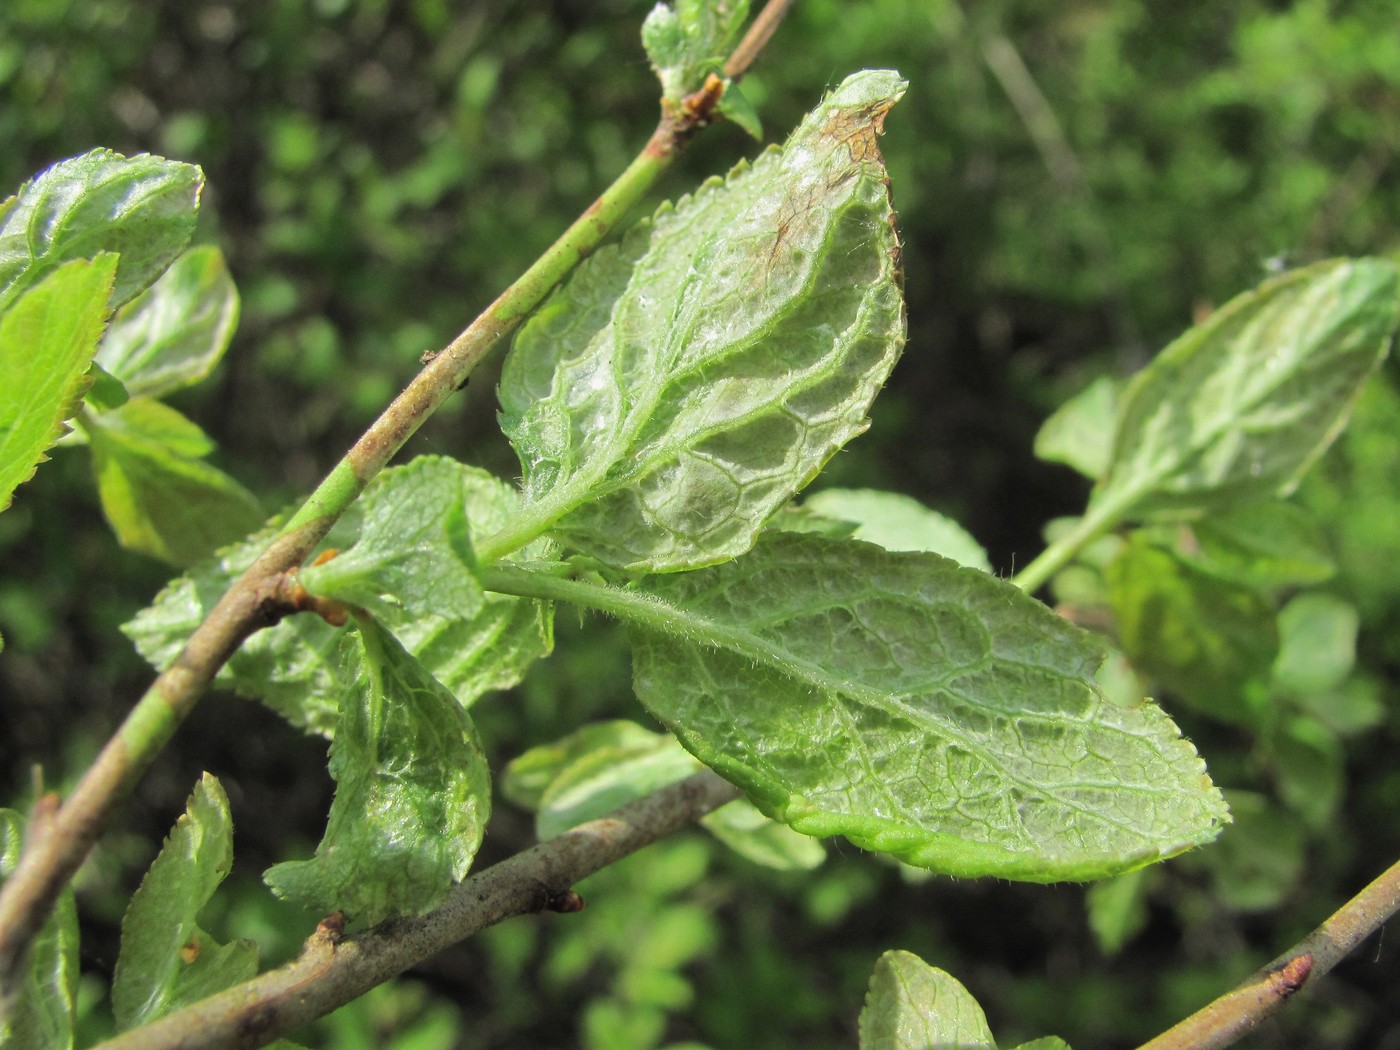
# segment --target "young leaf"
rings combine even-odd
[[[627,592],[610,592],[595,604],[630,622],[637,694],[701,760],[743,788],[764,811],[808,835],[837,835],[941,873],[1041,881],[1096,878],[1138,867],[1215,838],[1228,814],[1199,757],[1164,714],[1147,701],[1126,710],[1105,700],[1092,679],[1103,653],[1091,638],[1006,582],[931,554],[895,554],[855,541],[835,542],[810,534],[779,533],[766,538],[745,558],[713,569],[648,578]]]
[[[47,450],[64,431],[64,422],[76,412],[87,381],[86,375],[107,315],[117,257],[106,253],[93,261],[76,260],[58,269],[0,316],[0,511],[9,506],[14,490],[31,476]]]
[[[662,85],[664,100],[674,104],[701,87],[706,74],[721,67],[730,45],[747,18],[749,6],[748,0],[678,0],[674,9],[663,2],[656,5],[644,21],[641,32],[644,47]]]
[[[236,326],[239,309],[237,293],[218,248],[206,245],[186,252],[149,288],[121,309],[114,319],[98,352],[97,362],[122,381],[131,396],[158,396],[203,380],[222,356]]]
[[[342,910],[359,922],[372,925],[394,915],[423,913],[441,901],[452,884],[464,877],[479,847],[490,807],[490,774],[472,720],[456,699],[375,622],[365,617],[344,638],[345,677],[353,683],[343,698],[329,765],[337,786],[324,837],[313,860],[275,864],[264,877],[277,895],[323,911]]]
[[[382,616],[391,605],[410,615],[446,615],[456,619],[469,619],[480,609],[485,597],[470,568],[473,561],[467,516],[469,509],[478,515],[506,505],[511,495],[497,479],[446,458],[424,456],[370,484],[360,499],[361,521],[355,544],[328,561],[303,570],[302,581],[312,593],[368,608]],[[480,527],[491,528],[495,521],[481,523]]]
[[[99,149],[54,165],[23,186],[17,195],[0,204],[0,311],[60,265],[74,259],[90,259],[102,252],[120,252],[111,305],[119,307],[149,286],[184,249],[194,230],[204,175],[197,167],[145,154],[129,158],[105,149]]]
[[[957,980],[907,951],[887,951],[877,961],[859,1020],[859,1050],[997,1050],[985,1016],[975,999]]]
[[[197,917],[229,872],[232,861],[232,827],[227,798],[218,780],[206,772],[189,798],[186,812],[180,817],[130,903],[122,922],[122,941],[112,983],[112,1008],[120,1030],[137,1027],[257,974],[258,952],[255,943],[244,940],[221,946],[197,925]]]
[[[920,551],[939,554],[966,566],[991,573],[991,567],[984,549],[970,534],[953,520],[926,507],[912,498],[901,494],[871,490],[828,489],[804,499],[803,507],[819,515],[855,523],[854,538],[876,544],[890,551]]]
[[[1045,421],[1035,438],[1034,453],[1040,460],[1063,463],[1092,479],[1100,478],[1108,467],[1120,385],[1110,377],[1101,377],[1065,403]]]
[[[231,477],[199,458],[213,447],[196,425],[162,403],[143,397],[110,412],[88,418],[85,426],[93,456],[93,467],[104,512],[122,545],[179,566],[192,565],[215,549],[258,528],[265,516],[255,497]]]
[[[74,1044],[74,1013],[79,971],[79,933],[76,906],[71,889],[64,889],[34,942],[21,982],[7,993],[17,993],[0,1012],[0,1046],[17,1050],[71,1050]],[[23,831],[23,817],[14,810],[0,809],[0,883],[13,872],[19,861]]]
[[[1379,258],[1327,261],[1282,276],[1238,297],[1172,344],[1132,381],[1122,395],[1110,462],[1090,501],[1089,517],[1114,521],[1195,510],[1221,501],[1238,501],[1287,491],[1341,430],[1363,382],[1385,356],[1400,312],[1396,266]]]
[[[566,544],[610,565],[631,570],[675,570],[721,561],[747,551],[766,519],[808,483],[836,450],[867,427],[865,412],[897,357],[905,336],[893,216],[876,136],[905,84],[891,71],[868,71],[849,78],[813,112],[785,145],[655,216],[646,246],[636,236],[582,271],[520,332],[501,381],[502,422],[525,467],[522,517],[481,549],[488,562],[548,529]]]
[[[1273,604],[1254,587],[1237,584],[1202,571],[1172,552],[1156,546],[1138,532],[1107,567],[1106,578],[1120,643],[1137,670],[1155,679],[1178,698],[1216,717],[1229,720],[1248,719],[1250,684],[1266,682],[1279,647]]]
[[[393,601],[381,602],[381,621],[416,658],[466,706],[484,692],[516,685],[533,662],[552,649],[552,605],[493,593],[472,612],[439,601],[430,581],[413,584]],[[294,723],[329,737],[335,729],[339,699],[349,685],[337,654],[342,632],[315,616],[295,616],[250,637],[219,674],[219,684],[262,701]],[[161,669],[174,659],[187,637],[231,583],[265,547],[273,533],[265,531],[220,552],[170,584],[149,607],[122,628],[149,662]],[[370,546],[384,545],[381,553],[390,572],[377,586],[371,564],[378,555],[357,556],[346,564],[368,566],[357,585],[380,594],[393,591],[394,558],[392,547],[394,496],[421,492],[423,477],[438,476],[438,468],[420,469],[411,464],[382,471],[361,499],[379,507],[376,530],[385,530]],[[457,499],[472,497],[469,513],[480,529],[496,529],[518,509],[518,496],[488,474],[456,463],[442,477],[446,493]],[[347,551],[325,566],[353,556],[362,521],[358,506],[327,535],[325,546]],[[414,555],[434,562],[449,555],[447,547]],[[530,547],[521,555],[534,557],[542,548]],[[429,503],[442,504],[440,497],[427,495]],[[439,612],[416,612],[420,605]]]

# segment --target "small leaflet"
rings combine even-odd
[[[258,949],[250,939],[220,945],[198,926],[197,917],[229,872],[232,861],[232,827],[227,798],[217,779],[205,772],[129,905],[122,922],[122,941],[112,983],[112,1007],[120,1030],[135,1028],[254,976],[258,967]]]
[[[674,7],[659,2],[644,20],[641,32],[644,47],[663,88],[663,99],[676,105],[687,95],[699,89],[708,73],[720,70],[730,47],[748,16],[749,0],[677,0]]]
[[[865,1002],[859,1018],[859,1050],[926,1050],[933,1047],[950,1050],[998,1050],[982,1009],[970,993],[950,974],[930,966],[912,952],[887,950],[876,963]]]
[[[453,883],[465,877],[481,841],[490,809],[490,773],[476,730],[464,707],[382,628],[366,617],[344,636],[341,648],[348,682],[331,750],[330,771],[337,784],[324,838],[311,860],[274,864],[264,878],[278,896],[323,912],[342,910],[358,924],[372,925],[392,916],[420,914],[441,903]]]

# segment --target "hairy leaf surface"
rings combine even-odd
[[[371,925],[394,915],[417,914],[433,908],[467,872],[479,846],[490,809],[490,775],[475,728],[465,709],[388,632],[366,617],[344,639],[345,677],[351,684],[342,701],[329,766],[337,788],[324,837],[313,860],[280,863],[267,870],[265,879],[278,895],[323,911],[343,910],[355,921]]]
[[[955,978],[906,951],[887,951],[877,961],[859,1020],[859,1047],[864,1050],[998,1050],[980,1005]]]
[[[843,834],[858,844],[943,873],[1045,881],[1094,878],[1143,865],[1212,839],[1229,817],[1198,756],[1167,717],[1149,701],[1126,709],[1107,702],[1092,679],[1103,652],[1088,636],[1006,582],[930,554],[896,554],[854,541],[833,541],[811,534],[779,533],[765,538],[747,557],[714,569],[647,578],[617,601],[598,604],[629,622],[634,643],[636,692],[696,756],[741,787],[769,814],[810,835]]]
[[[865,413],[903,346],[904,322],[897,272],[897,243],[884,168],[876,142],[885,114],[904,91],[903,81],[888,71],[868,71],[849,78],[812,113],[781,151],[772,151],[654,217],[646,244],[641,233],[582,269],[520,333],[501,381],[502,422],[525,467],[523,516],[485,546],[496,557],[547,529],[569,546],[618,568],[667,571],[712,563],[747,551],[766,519],[812,479],[831,455],[868,425]]]
[[[57,270],[0,316],[0,511],[9,506],[15,489],[32,476],[47,449],[64,433],[64,422],[77,412],[86,383],[86,376],[107,316],[117,257],[108,253],[93,261],[76,260]]]
[[[192,384],[206,377],[224,354],[236,326],[239,309],[238,295],[219,250],[209,245],[185,252],[152,286],[117,312],[97,354],[97,362],[123,383],[131,397],[157,396]]]
[[[552,605],[493,593],[471,609],[442,602],[434,580],[411,582],[403,593],[393,594],[394,578],[400,568],[391,550],[382,551],[390,571],[374,584],[376,555],[355,553],[362,518],[357,506],[329,533],[324,546],[346,552],[325,565],[330,569],[343,559],[366,570],[363,575],[341,577],[343,582],[376,594],[392,594],[393,600],[380,602],[381,622],[466,706],[486,691],[514,686],[534,661],[552,648]],[[257,698],[296,724],[327,736],[334,732],[339,699],[348,685],[338,653],[341,631],[311,615],[297,615],[252,636],[220,671],[217,682],[244,695]],[[168,585],[152,605],[123,627],[144,657],[159,669],[166,666],[236,576],[246,569],[272,538],[270,530],[223,550]],[[443,486],[458,499],[473,498],[467,509],[475,534],[494,529],[519,506],[516,494],[488,474],[453,463]],[[382,541],[388,545],[397,496],[421,495],[424,477],[438,474],[440,468],[409,465],[382,471],[360,501],[375,507]],[[412,554],[434,565],[445,555],[446,547]],[[446,514],[454,513],[438,497],[428,496]],[[531,546],[521,556],[531,556],[541,549]],[[318,570],[304,570],[312,583]]]
[[[72,889],[65,887],[35,939],[14,999],[7,1003],[8,1013],[0,1019],[0,1046],[17,1050],[71,1050],[74,1044],[75,1002],[80,971],[78,917]],[[24,820],[17,811],[0,808],[0,885],[18,866],[22,844]]]
[[[104,148],[52,165],[0,206],[0,311],[58,266],[75,259],[90,259],[102,252],[118,252],[121,256],[114,283],[112,307],[119,307],[148,287],[187,246],[195,226],[203,177],[198,167],[149,155],[128,158]]]
[[[87,418],[85,429],[92,449],[94,469],[103,510],[122,545],[180,566],[190,566],[217,548],[257,529],[266,517],[255,497],[233,478],[200,458],[212,450],[212,443],[194,423],[163,403],[142,397],[113,410]]]
[[[258,947],[246,939],[221,946],[197,925],[198,916],[228,874],[232,863],[232,827],[227,798],[218,780],[206,772],[190,797],[188,804],[130,902],[122,922],[122,940],[112,984],[112,1006],[120,1030],[134,1028],[256,975],[258,964]]]
[[[1395,264],[1377,259],[1326,261],[1279,277],[1235,299],[1168,347],[1128,385],[1119,402],[1118,423],[1109,464],[1090,501],[1089,516],[1108,515],[1116,520],[1193,510],[1221,501],[1255,498],[1288,490],[1343,427],[1362,384],[1387,353],[1400,311]]]

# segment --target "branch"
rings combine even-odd
[[[0,890],[0,1018],[18,984],[29,948],[62,889],[86,857],[117,802],[126,796],[229,658],[250,634],[277,621],[268,599],[286,572],[301,564],[369,482],[416,431],[461,385],[488,352],[521,323],[559,281],[609,235],[621,218],[648,192],[679,150],[709,121],[725,86],[715,76],[679,107],[668,107],[646,146],[624,172],[516,282],[446,347],[430,357],[423,369],[337,464],[252,566],[233,584],[194,632],[179,656],[147,690],[56,814],[31,836],[17,868]],[[739,77],[753,61],[792,0],[770,0],[725,67],[731,77]]]
[[[1243,983],[1140,1048],[1140,1050],[1217,1050],[1231,1045],[1279,1009],[1311,979],[1327,973],[1366,938],[1400,910],[1400,863],[1396,863],[1301,941],[1254,974]]]
[[[295,961],[103,1043],[96,1050],[205,1050],[261,1047],[328,1013],[445,948],[509,917],[548,910],[577,911],[582,904],[570,889],[579,880],[672,833],[739,796],[739,790],[707,770],[666,787],[489,868],[459,884],[442,905],[422,917],[390,920],[359,935],[341,938],[342,915],[324,919]]]

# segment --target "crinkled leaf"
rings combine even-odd
[[[1086,890],[1086,905],[1088,913],[1088,925],[1101,952],[1110,957],[1118,954],[1124,945],[1145,926],[1148,918],[1146,895],[1149,877],[1149,869],[1140,869],[1113,878],[1093,883]]]
[[[887,951],[877,961],[859,1020],[859,1047],[863,1050],[995,1050],[996,1045],[981,1008],[971,994],[950,974],[930,966],[917,956],[905,951]]]
[[[858,844],[938,872],[1043,881],[1095,878],[1137,867],[1214,838],[1228,814],[1199,757],[1166,716],[1148,701],[1126,709],[1106,701],[1092,679],[1103,653],[1094,640],[1006,582],[931,554],[892,553],[855,541],[835,542],[810,534],[778,533],[766,538],[744,559],[711,569],[647,578],[629,591],[604,593],[593,603],[630,622],[637,694],[697,757],[746,790],[763,811],[810,835],[843,834]]]
[[[465,706],[488,690],[508,688],[518,682],[532,663],[550,652],[552,645],[552,605],[491,593],[472,615],[462,618],[459,610],[448,608],[437,614],[416,615],[398,603],[384,603],[382,622]],[[348,685],[338,653],[340,631],[313,615],[287,617],[275,627],[252,635],[219,673],[217,683],[260,700],[296,724],[328,736],[334,732],[339,699]],[[236,577],[249,566],[274,535],[270,529],[222,551],[167,586],[154,603],[123,627],[146,659],[159,669],[173,660],[188,637]],[[475,500],[466,512],[475,529],[493,530],[516,509],[518,499],[512,491],[484,473],[458,464],[448,487],[460,495],[471,491]],[[359,531],[360,515],[356,507],[327,536],[324,546],[352,553]],[[391,496],[405,466],[382,471],[365,495],[380,490]],[[406,480],[411,490],[422,476],[412,470]]]
[[[1193,510],[1223,501],[1238,501],[1288,491],[1343,427],[1362,384],[1387,353],[1400,309],[1396,265],[1380,259],[1332,260],[1283,275],[1235,299],[1173,343],[1130,383],[1122,395],[1110,462],[1091,498],[1089,516],[1112,521]]]
[[[0,316],[0,511],[9,506],[14,490],[31,476],[48,448],[64,433],[64,421],[76,413],[87,382],[86,375],[106,319],[117,257],[107,253],[92,262],[76,260],[57,270]]]
[[[266,517],[256,498],[233,478],[199,458],[213,447],[197,426],[164,404],[143,398],[89,419],[86,429],[93,456],[93,464],[103,511],[122,545],[179,566],[191,565],[221,546],[258,528]]]
[[[277,895],[321,911],[343,910],[355,921],[371,925],[393,915],[418,914],[433,908],[467,872],[479,846],[490,809],[490,774],[473,724],[464,707],[383,629],[367,618],[345,635],[342,651],[351,685],[343,698],[329,765],[337,786],[324,837],[313,859],[275,864],[264,878]]]
[[[439,615],[468,620],[480,609],[485,597],[470,568],[473,561],[467,516],[470,510],[500,506],[511,498],[506,487],[490,475],[469,469],[449,458],[424,456],[370,484],[360,499],[361,521],[355,544],[329,561],[304,569],[301,581],[313,593],[368,608],[383,616],[391,606],[411,615]]]
[[[991,567],[984,549],[969,533],[953,520],[902,494],[870,490],[828,489],[807,498],[802,506],[816,514],[856,524],[854,538],[876,544],[890,551],[919,551],[939,554],[966,566],[990,573]]]
[[[1153,545],[1145,536],[1136,533],[1105,572],[1120,644],[1139,671],[1151,677],[1182,700],[1216,717],[1233,720],[1248,718],[1250,684],[1266,682],[1279,647],[1273,603],[1256,589],[1205,573],[1171,551]]]
[[[1197,549],[1189,557],[1208,571],[1266,588],[1315,584],[1331,578],[1337,570],[1328,547],[1327,537],[1313,515],[1295,504],[1278,500],[1264,500],[1218,510],[1192,525]]]
[[[74,1013],[79,973],[79,933],[76,906],[71,888],[61,892],[53,910],[35,938],[23,975],[16,988],[17,996],[6,1003],[9,1012],[0,1015],[0,1045],[9,1050],[71,1050],[74,1044]],[[21,851],[24,823],[23,817],[14,810],[0,808],[0,884],[16,869]]]
[[[1273,683],[1294,695],[1321,694],[1340,687],[1354,668],[1356,660],[1356,643],[1360,622],[1359,613],[1351,603],[1333,595],[1317,593],[1304,593],[1291,600],[1278,615],[1279,649],[1273,668]]]
[[[188,250],[148,289],[124,307],[114,319],[97,355],[98,363],[123,382],[132,396],[157,396],[192,384],[207,376],[226,349],[237,323],[240,302],[222,255],[217,247],[205,246]]]
[[[195,225],[204,176],[198,167],[149,155],[128,158],[104,148],[53,165],[21,188],[17,195],[0,204],[0,311],[58,266],[75,259],[90,259],[102,252],[120,252],[112,299],[114,309],[146,289],[187,246]]]
[[[706,74],[721,67],[731,44],[748,16],[749,0],[677,0],[674,8],[664,3],[658,3],[644,21],[641,32],[644,47],[662,85],[664,98],[673,104],[700,88]]]
[[[205,772],[130,903],[122,922],[122,941],[112,983],[113,1010],[120,1030],[137,1027],[257,974],[258,950],[252,940],[220,945],[198,926],[197,917],[229,872],[232,862],[232,824],[226,795],[217,779]]]
[[[1035,437],[1034,454],[1043,461],[1063,463],[1092,479],[1102,477],[1108,465],[1116,419],[1119,384],[1110,377],[1101,377],[1065,403],[1048,418]]]
[[[784,146],[654,217],[648,245],[638,235],[583,270],[520,332],[501,381],[502,422],[524,465],[525,502],[521,519],[486,548],[504,551],[548,528],[566,544],[617,568],[671,570],[712,563],[747,551],[766,519],[808,483],[836,450],[867,427],[866,411],[898,355],[905,334],[893,216],[876,135],[905,84],[889,71],[868,71],[850,78],[820,105]]]
[[[826,859],[826,850],[820,840],[800,833],[767,817],[746,799],[737,799],[701,818],[701,825],[726,846],[752,862],[775,870],[794,871],[813,870]]]

